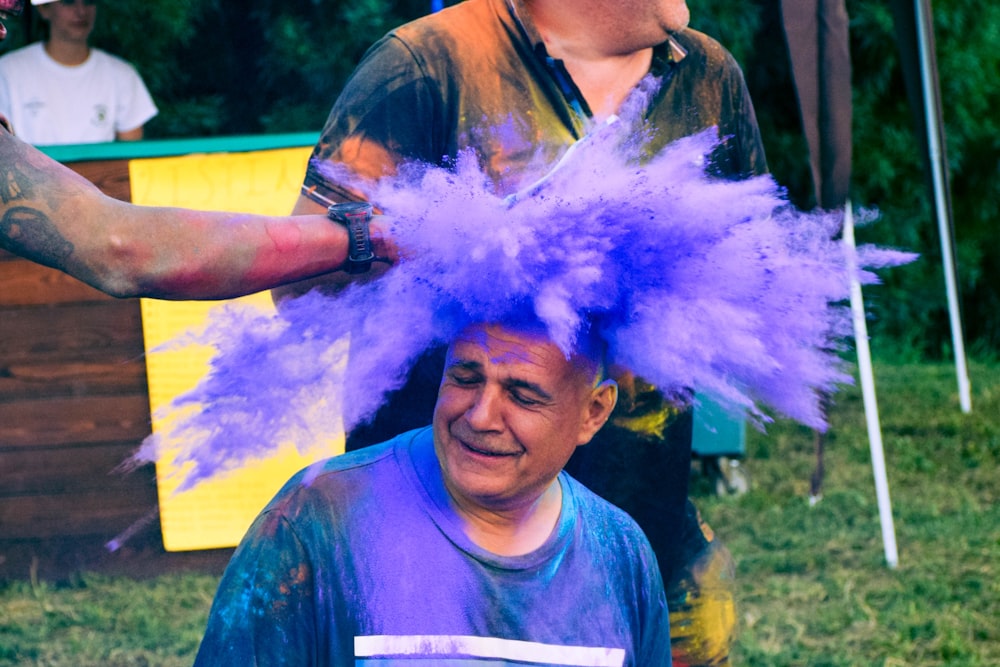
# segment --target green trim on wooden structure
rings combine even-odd
[[[166,157],[203,153],[244,152],[314,146],[319,138],[319,132],[311,133],[300,133],[228,136],[184,139],[161,139],[130,142],[119,142],[49,146],[39,147],[41,151],[53,159],[63,163],[87,161],[132,159]]]

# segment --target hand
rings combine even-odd
[[[403,256],[391,237],[391,218],[377,213],[371,220],[369,226],[373,252],[380,262],[392,266]]]

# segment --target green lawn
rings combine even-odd
[[[733,665],[801,666],[878,665],[1000,665],[1000,514],[996,507],[1000,453],[1000,363],[972,364],[973,413],[960,413],[953,365],[879,364],[875,370],[899,553],[898,569],[885,566],[860,390],[851,387],[838,394],[832,410],[823,500],[811,507],[808,500],[813,438],[808,430],[783,421],[770,426],[767,434],[749,433],[746,464],[753,478],[753,490],[738,498],[714,498],[696,484],[700,509],[737,558],[739,634]],[[0,589],[0,665],[105,666],[190,665],[217,581],[211,576],[172,575],[141,582],[82,574],[72,586],[16,583]]]
[[[997,469],[1000,458],[1000,365],[972,365],[973,413],[964,416],[959,409],[954,365],[877,365],[875,375],[900,563],[895,570],[886,567],[860,390],[854,387],[839,394],[832,412],[823,500],[810,508],[808,480],[813,468],[813,434],[790,423],[774,424],[766,435],[752,434],[748,442],[748,461],[753,477],[753,492],[736,500],[703,499],[698,505],[737,559],[739,615],[742,628],[734,662],[741,665],[791,666],[878,665],[1000,665],[1000,520]]]

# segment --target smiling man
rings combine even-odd
[[[585,355],[578,355],[568,363],[561,351],[538,333],[536,341],[525,332],[514,332],[497,326],[473,328],[458,339],[450,349],[433,419],[435,449],[452,505],[473,541],[502,555],[519,555],[541,546],[554,527],[561,505],[561,486],[554,481],[576,448],[588,442],[610,414],[617,397],[617,387],[611,379],[596,383],[596,368]]]
[[[449,347],[432,426],[407,432],[387,442],[321,462],[294,477],[259,516],[237,550],[221,582],[196,665],[322,665],[467,664],[470,659],[497,665],[670,665],[670,640],[665,595],[652,548],[634,521],[561,471],[567,461],[608,420],[618,395],[615,383],[604,378],[595,345],[585,344],[568,357],[536,325],[491,325],[468,326]]]

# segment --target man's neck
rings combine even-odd
[[[496,510],[475,506],[461,500],[449,491],[451,505],[462,522],[464,533],[478,546],[498,556],[517,556],[529,553],[541,547],[548,539],[557,525],[562,506],[562,490],[560,482],[556,478],[541,495],[532,502],[515,507]]]
[[[623,51],[619,43],[609,43],[605,40],[611,32],[602,27],[600,20],[581,12],[570,4],[545,0],[533,0],[524,4],[551,57],[561,60],[598,121],[617,112],[621,104],[644,76],[649,72],[652,61],[653,49],[649,47]]]
[[[87,42],[71,41],[51,39],[44,44],[44,47],[46,52],[52,59],[61,64],[67,66],[77,66],[86,62],[90,54],[90,48]]]
[[[622,104],[636,86],[649,72],[652,60],[652,48],[628,56],[608,57],[597,60],[590,60],[575,58],[571,56],[559,58],[563,61],[567,71],[588,105],[595,119],[601,121],[618,112]]]

